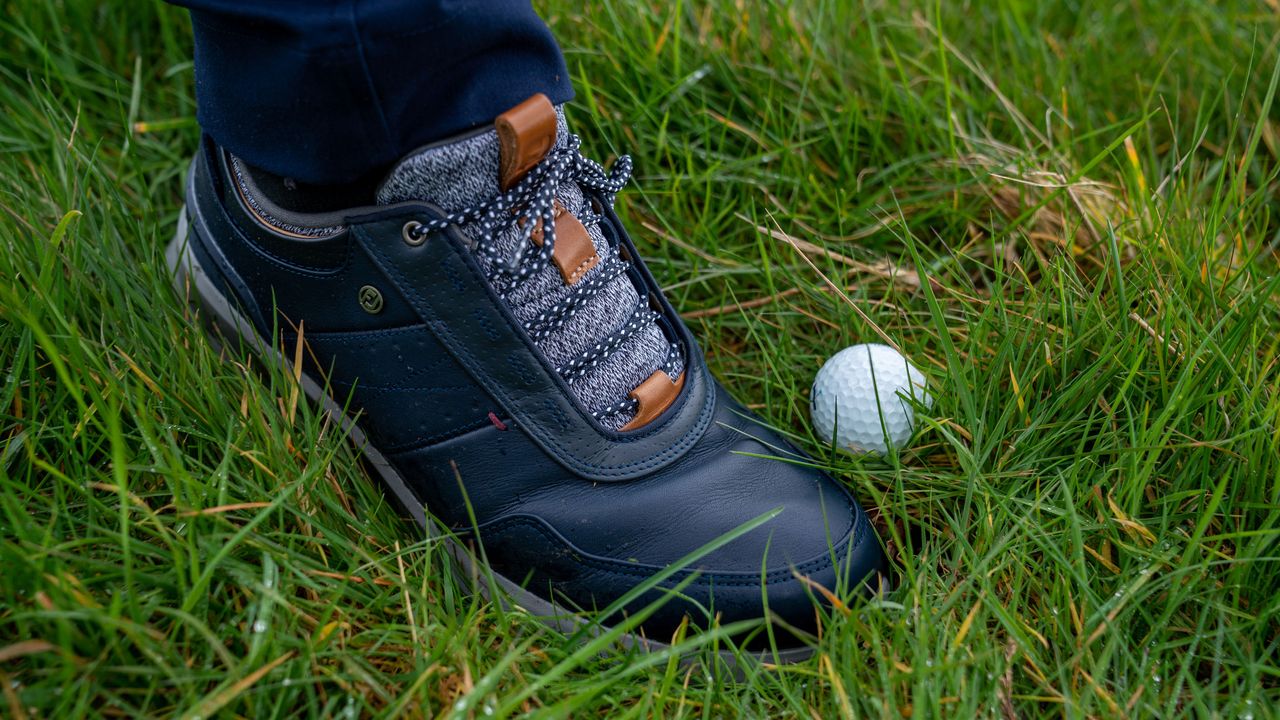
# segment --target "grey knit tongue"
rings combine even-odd
[[[404,158],[389,174],[376,193],[379,205],[421,199],[437,205],[449,213],[486,203],[499,193],[500,144],[497,132],[492,129],[426,147]],[[624,340],[614,351],[571,382],[570,389],[582,405],[593,412],[615,405],[667,362],[670,343],[655,323],[650,323]],[[612,279],[569,318],[562,327],[535,342],[553,367],[559,367],[578,357],[630,320],[640,297],[626,273]],[[512,288],[495,279],[492,257],[479,252],[476,259],[501,294],[505,292],[510,309],[521,323],[535,320],[569,295],[571,290],[553,264]],[[559,187],[557,198],[565,209],[579,218],[592,214],[577,182],[567,181]],[[515,220],[495,237],[494,256],[510,258],[522,240]],[[588,234],[602,260],[617,252],[608,246],[597,224],[587,224]],[[562,106],[556,106],[557,130],[555,148],[563,148],[568,140],[568,131]],[[608,416],[601,421],[613,429],[619,429],[635,415],[633,411]],[[604,271],[605,262],[601,262],[578,281],[587,284]],[[668,369],[674,379],[683,370],[680,361]],[[473,224],[460,227],[464,234],[473,234],[477,229]]]

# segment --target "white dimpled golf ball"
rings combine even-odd
[[[914,413],[909,398],[928,406],[932,400],[925,391],[927,384],[922,373],[893,348],[880,344],[859,344],[844,349],[828,360],[817,373],[811,392],[811,417],[817,437],[825,441],[833,441],[838,448],[855,454],[886,453],[890,445],[900,449],[910,438],[914,429]]]

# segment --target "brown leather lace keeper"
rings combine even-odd
[[[505,192],[517,183],[546,156],[554,144],[557,134],[557,117],[551,101],[544,94],[537,94],[498,116],[494,123],[499,138],[500,156],[499,182],[501,190]]]
[[[662,414],[678,397],[684,383],[684,372],[674,382],[663,370],[657,370],[630,393],[631,397],[637,400],[639,404],[635,417],[620,429],[624,431],[634,430],[644,426]]]
[[[555,245],[553,252],[553,259],[559,270],[566,285],[573,285],[599,262],[599,257],[585,227],[575,216],[564,209],[557,200],[554,205]],[[543,242],[542,222],[540,219],[531,234],[531,240],[540,247]]]

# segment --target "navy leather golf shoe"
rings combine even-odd
[[[709,374],[696,343],[640,259],[611,206],[630,169],[621,158],[611,173],[582,157],[559,109],[537,95],[496,120],[495,126],[413,152],[381,182],[350,190],[350,207],[336,211],[290,205],[294,184],[253,170],[206,138],[191,167],[181,228],[167,253],[178,289],[223,336],[267,356],[292,358],[299,342],[305,343],[303,383],[308,393],[342,421],[392,495],[425,527],[433,519],[469,543],[478,539],[494,579],[520,606],[567,629],[664,570],[669,576],[599,621],[610,625],[660,599],[666,602],[643,621],[633,641],[667,642],[686,616],[696,626],[767,617],[777,622],[785,660],[803,654],[803,633],[815,629],[821,587],[846,597],[877,585],[885,557],[866,516],[847,491],[731,398]],[[476,561],[459,549],[464,565]]]

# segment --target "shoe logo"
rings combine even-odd
[[[370,314],[377,314],[382,310],[384,303],[383,297],[378,289],[370,285],[365,285],[360,288],[358,295],[358,299],[361,306],[364,310]]]

